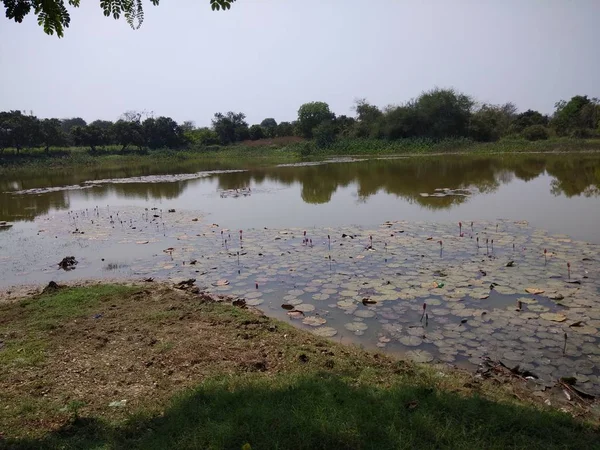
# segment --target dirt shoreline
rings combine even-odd
[[[598,400],[579,391],[565,379],[551,385],[539,383],[529,375],[488,360],[475,373],[447,364],[416,365],[379,352],[367,352],[353,345],[343,345],[267,317],[261,312],[222,295],[210,295],[185,282],[177,288],[168,282],[121,281],[115,287],[120,293],[107,295],[87,306],[77,307],[67,316],[43,327],[43,358],[31,365],[18,364],[16,370],[9,365],[0,370],[0,398],[6,407],[0,414],[0,424],[17,435],[38,436],[70,426],[74,417],[71,405],[76,405],[76,417],[97,417],[120,422],[139,410],[161,415],[173,396],[215,376],[237,376],[241,374],[257,374],[264,376],[292,373],[314,363],[319,370],[334,371],[343,366],[365,365],[390,374],[407,371],[421,377],[437,389],[448,390],[467,396],[499,397],[504,401],[514,401],[544,409],[557,409],[589,423],[600,424],[600,405]],[[27,348],[25,341],[35,334],[38,321],[44,320],[36,309],[29,313],[27,308],[36,307],[36,302],[46,302],[46,308],[52,308],[53,294],[39,295],[43,288],[38,286],[19,302],[11,301],[0,306],[4,317],[0,325],[10,327],[0,338],[4,346],[14,341]],[[78,291],[85,296],[107,287],[107,281],[87,281],[68,284],[73,290],[63,286],[55,292]],[[36,404],[37,413],[32,417],[23,414],[19,404]]]

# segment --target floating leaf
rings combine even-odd
[[[406,353],[406,356],[413,361],[417,363],[426,363],[430,362],[434,359],[432,354],[427,351],[418,349],[419,350],[411,350]]]
[[[338,331],[334,328],[330,327],[319,327],[312,330],[311,331],[316,335],[323,337],[332,337],[336,335]]]
[[[298,311],[305,312],[310,312],[315,310],[315,306],[310,304],[304,303],[298,305],[294,308]]]
[[[292,319],[300,319],[304,318],[304,314],[303,312],[294,310],[287,313],[288,316]]]
[[[215,284],[217,286],[225,286],[230,284],[230,282],[229,281],[225,279],[220,279],[222,280],[218,280]]]
[[[362,331],[368,329],[368,325],[362,322],[349,322],[351,323],[347,323],[344,325],[346,329],[353,332]]]
[[[565,315],[558,313],[544,313],[540,314],[541,318],[549,321],[560,322],[564,322],[567,318]]]
[[[410,336],[405,336],[399,339],[399,340],[403,345],[408,346],[416,346],[414,347],[421,345],[423,341],[420,337],[416,336],[408,335]]]
[[[302,322],[303,324],[315,327],[321,326],[327,322],[324,318],[316,316],[308,316],[310,317],[305,317]]]
[[[542,289],[537,288],[533,287],[530,287],[525,289],[526,292],[534,295],[538,295],[544,293],[544,290]]]
[[[371,318],[375,316],[376,315],[375,312],[368,310],[361,309],[354,312],[354,315],[361,318]]]

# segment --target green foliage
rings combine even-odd
[[[104,130],[96,126],[90,125],[81,127],[77,126],[72,129],[72,135],[76,145],[85,146],[89,147],[94,152],[98,146],[108,145],[109,139],[105,130]]]
[[[312,138],[314,128],[326,121],[332,121],[336,116],[331,112],[328,104],[324,102],[310,102],[302,105],[298,111],[298,126],[301,136],[308,138]]]
[[[257,124],[253,125],[249,128],[249,136],[251,140],[257,140],[262,139],[266,136],[261,125],[255,125]]]
[[[41,138],[41,142],[44,144],[46,152],[48,152],[51,146],[59,147],[63,146],[67,144],[67,135],[62,131],[61,126],[61,121],[58,119],[43,119],[40,123]]]
[[[524,138],[530,141],[547,140],[549,136],[547,129],[542,125],[531,125],[523,130],[522,134]]]
[[[9,147],[14,147],[18,152],[25,147],[34,147],[40,142],[42,135],[39,121],[36,116],[23,114],[21,111],[12,111],[8,112],[0,112],[0,150]]]
[[[219,113],[215,113],[212,123],[213,130],[217,133],[219,140],[222,145],[226,145],[243,140],[248,139],[249,135],[247,122],[245,120],[245,113],[235,113],[231,111],[225,114]]]
[[[37,16],[38,25],[42,26],[45,33],[52,35],[56,33],[58,37],[63,37],[65,28],[68,28],[71,19],[67,6],[76,7],[80,6],[80,0],[1,0],[5,8],[5,16],[20,24],[31,11]],[[105,16],[118,19],[123,15],[127,23],[134,29],[139,28],[144,20],[143,0],[100,0],[100,5]],[[211,10],[229,10],[234,0],[210,0]],[[160,0],[150,0],[151,5],[158,5]]]
[[[324,121],[313,129],[313,134],[315,145],[319,148],[328,148],[335,142],[336,138],[336,128],[331,120]]]
[[[304,142],[299,145],[299,153],[301,157],[305,158],[309,156],[313,153],[313,144],[310,142]]]
[[[130,145],[136,146],[139,150],[144,146],[145,140],[142,125],[138,122],[132,122],[121,119],[114,124],[112,128],[112,132],[115,143],[121,145],[123,151]]]
[[[244,112],[215,113],[211,128],[196,128],[191,120],[179,124],[170,117],[154,117],[152,112],[128,111],[115,123],[105,120],[95,120],[88,126],[83,118],[43,119],[17,111],[0,112],[0,153],[9,154],[13,149],[18,155],[25,149],[43,148],[49,154],[52,147],[86,146],[96,153],[100,146],[105,153],[107,146],[121,146],[121,152],[134,145],[140,151],[163,149],[180,150],[190,144],[198,150],[218,145],[225,146],[249,140],[271,139],[295,136],[316,140],[310,152],[338,147],[338,141],[353,138],[359,142],[379,140],[404,141],[400,147],[404,148],[407,142],[427,142],[423,149],[442,142],[476,141],[485,143],[511,139],[543,140],[555,136],[583,139],[600,135],[600,100],[577,95],[568,102],[559,101],[552,119],[531,109],[517,115],[516,107],[510,103],[499,105],[484,104],[476,107],[471,97],[454,90],[435,88],[406,103],[381,109],[362,99],[355,102],[356,117],[336,116],[325,102],[312,102],[304,104],[298,109],[298,121],[278,123],[274,118],[266,118],[260,124],[249,127]],[[260,143],[248,144],[244,147],[259,147]],[[28,158],[42,153],[33,151]],[[283,143],[279,142],[274,145],[278,148]],[[292,146],[294,141],[286,141]]]
[[[341,115],[336,117],[334,121],[335,131],[334,129],[336,135],[342,136],[346,137],[352,135],[353,131],[356,124],[356,119],[349,117],[345,115]]]
[[[552,125],[558,135],[563,136],[569,135],[574,136],[585,136],[590,133],[586,130],[596,129],[600,120],[600,103],[598,99],[590,99],[586,96],[578,96],[571,97],[570,102],[562,101],[555,103],[556,110],[552,119]]]
[[[61,129],[68,135],[75,126],[84,127],[88,124],[87,123],[84,119],[77,117],[75,118],[70,118],[62,119],[61,122]]]
[[[419,96],[414,104],[414,108],[417,116],[416,121],[424,136],[435,139],[440,139],[452,137],[463,137],[468,135],[468,127],[471,110],[474,103],[472,99],[466,95],[458,92],[452,89],[440,89],[436,88],[432,90],[424,93]]]
[[[188,141],[197,146],[210,146],[214,145],[219,144],[219,137],[217,133],[209,128],[205,127],[201,128],[194,129],[185,133],[186,137]]]
[[[484,104],[471,115],[468,136],[477,141],[486,142],[495,141],[508,134],[511,124],[516,116],[516,107],[510,103],[503,105],[494,105]]]
[[[142,123],[142,127],[145,140],[147,146],[152,149],[165,148],[175,149],[180,148],[185,144],[186,140],[182,129],[172,118],[162,116],[155,119],[153,118],[148,118]]]
[[[289,122],[282,122],[277,125],[276,132],[276,136],[279,137],[284,137],[293,136],[294,134],[294,126]]]
[[[355,107],[356,115],[357,113],[356,123],[354,127],[354,136],[359,138],[374,137],[379,137],[379,130],[383,114],[381,110],[375,106],[367,103],[366,99],[361,99],[356,101]]]
[[[265,118],[261,123],[260,125],[262,128],[265,136],[271,138],[272,138],[276,136],[276,131],[278,126],[276,120],[273,118]]]

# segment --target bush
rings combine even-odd
[[[532,125],[525,128],[522,133],[522,136],[526,139],[530,141],[547,140],[549,136],[547,128],[541,125]]]
[[[313,151],[313,147],[312,143],[308,142],[302,142],[304,143],[300,143],[300,156],[303,157],[307,157],[311,155]]]
[[[590,130],[583,128],[576,128],[570,133],[570,137],[580,139],[584,139],[590,137]]]
[[[313,129],[313,135],[315,143],[318,148],[326,148],[331,146],[335,142],[336,138],[335,134],[336,130],[332,122],[330,121],[324,121]]]

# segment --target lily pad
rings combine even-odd
[[[361,318],[371,318],[375,316],[376,315],[375,312],[368,310],[363,310],[365,309],[361,310],[358,310],[354,312],[354,315]]]
[[[526,292],[531,294],[536,295],[543,294],[545,290],[533,287],[530,287],[525,289]]]
[[[409,335],[408,336],[404,336],[398,340],[404,345],[407,346],[411,346],[415,347],[421,345],[423,341],[421,337]]]
[[[417,363],[426,363],[430,362],[434,359],[432,354],[427,351],[419,349],[415,350],[407,351],[406,355],[408,358]]]
[[[564,322],[567,318],[565,315],[558,313],[544,313],[540,314],[541,318],[549,321],[560,322]]]
[[[364,331],[368,329],[368,325],[362,322],[349,322],[351,323],[347,323],[343,326],[348,330],[354,332],[360,331]]]
[[[303,304],[296,305],[295,309],[298,311],[305,312],[310,312],[315,310],[315,306],[310,304],[305,303],[301,303]]]
[[[312,330],[311,330],[313,334],[323,337],[331,337],[335,336],[338,332],[335,328],[329,327],[319,327]]]
[[[303,324],[315,327],[321,326],[327,322],[324,318],[317,316],[309,316],[304,318],[302,322]]]

